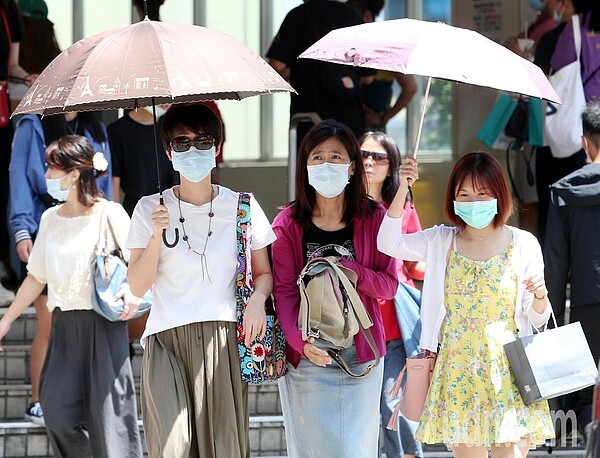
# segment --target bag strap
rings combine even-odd
[[[115,245],[116,250],[117,250],[122,260],[123,258],[123,252],[122,248],[119,244],[116,235],[115,231],[111,222],[111,218],[110,217],[109,212],[106,212],[106,223],[113,240]],[[108,205],[108,201],[107,204],[105,205]]]
[[[581,48],[581,40],[580,23],[579,14],[573,14],[571,19],[573,26],[574,42],[576,54],[576,60],[580,62]]]
[[[121,259],[124,259],[123,255],[123,251],[120,245],[109,216],[108,205],[111,205],[107,200],[102,207],[100,218],[99,233],[96,251],[98,255],[101,253],[107,256],[108,254],[108,237],[110,233],[116,249]]]
[[[354,272],[339,265],[333,258],[326,257],[324,258],[316,258],[310,261],[303,269],[298,279],[298,283],[302,292],[301,297],[301,302],[308,304],[303,278],[318,263],[326,262],[331,269],[335,272],[337,278],[341,283],[347,295],[347,299],[350,303],[351,307],[357,318],[360,327],[376,359],[375,363],[368,366],[362,374],[358,374],[353,372],[341,356],[341,350],[335,349],[327,349],[329,355],[348,376],[355,378],[364,378],[379,364],[381,356],[370,329],[373,323],[353,284],[350,281],[346,272],[355,277]],[[319,337],[314,335],[310,331],[310,323],[307,311],[308,307],[301,305],[302,321],[306,323],[303,332],[303,339],[310,337]],[[336,280],[332,275],[332,281]],[[311,316],[313,306],[311,304]]]
[[[104,253],[107,249],[108,242],[107,239],[107,233],[105,229],[106,225],[106,204],[104,204],[101,211],[99,229],[98,240],[96,246],[96,250],[97,254]]]
[[[380,353],[369,328],[363,328],[361,324],[361,328],[370,347],[376,359],[374,364],[369,364],[362,374],[358,374],[353,372],[341,356],[341,350],[335,349],[328,349],[327,352],[330,356],[346,374],[353,378],[363,378],[369,375],[372,370],[380,363]]]
[[[250,193],[239,192],[236,219],[236,234],[238,250],[238,261],[241,265],[241,270],[236,281],[236,294],[237,298],[236,302],[238,311],[243,313],[247,305],[249,294],[243,294],[244,291],[251,293],[254,287],[251,263],[251,234],[252,230],[250,205],[251,195]]]

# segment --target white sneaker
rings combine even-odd
[[[42,409],[39,400],[30,404],[27,410],[25,415],[25,419],[26,419],[37,425],[41,426],[45,426],[44,418]]]
[[[13,292],[7,289],[0,283],[0,306],[5,306],[9,305],[14,301],[15,295]]]

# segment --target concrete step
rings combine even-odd
[[[3,340],[3,344],[15,343],[20,344],[28,343],[32,341],[37,330],[37,319],[35,310],[32,305],[25,310],[19,318],[17,318],[11,327],[11,329],[7,335]],[[2,317],[6,311],[8,307],[0,307],[0,317]]]
[[[45,431],[42,427],[26,422],[16,422],[12,423],[0,423],[0,457],[48,457],[52,456]],[[281,416],[250,417],[250,432],[251,456],[258,456],[275,458],[287,456],[285,444],[285,435]],[[528,456],[542,458],[583,458],[585,451],[582,447],[570,448],[553,448],[551,457],[547,449],[543,447],[529,452]],[[442,445],[426,445],[424,449],[424,458],[450,458],[454,455]],[[143,435],[143,429],[140,421],[140,430]]]
[[[0,385],[5,384],[22,384],[29,383],[30,378],[29,373],[29,362],[31,347],[29,343],[7,343],[3,341],[3,350],[0,354]],[[143,350],[139,344],[134,344],[136,351],[132,361],[132,367],[134,378],[137,382],[139,381]]]
[[[21,421],[29,404],[31,396],[31,384],[10,384],[0,385],[0,421]],[[272,383],[261,385],[251,385],[249,388],[249,411],[252,416],[271,416],[280,417],[282,413],[280,401],[276,383]],[[139,389],[137,390],[138,400],[138,407],[140,406],[139,399]]]
[[[51,457],[52,455],[46,432],[44,428],[29,422],[5,422],[0,424],[0,457]],[[282,416],[251,416],[249,433],[251,449],[251,456],[286,456],[285,434]],[[139,425],[142,436],[142,442],[145,452],[145,445],[143,441],[143,427],[140,420]]]

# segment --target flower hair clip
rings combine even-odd
[[[96,152],[93,157],[93,167],[96,171],[100,172],[104,172],[107,170],[108,166],[108,162],[102,152]]]

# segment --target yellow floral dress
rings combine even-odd
[[[529,436],[532,449],[555,436],[547,402],[543,401],[528,406],[524,405],[502,345],[518,336],[514,319],[517,288],[517,274],[512,262],[513,242],[505,252],[484,261],[476,261],[466,258],[453,250],[450,255],[445,280],[445,298],[446,313],[441,330],[441,345],[425,407],[415,437],[423,443],[443,443],[450,447],[456,444],[471,444],[489,447],[495,444],[515,443],[524,437]]]

